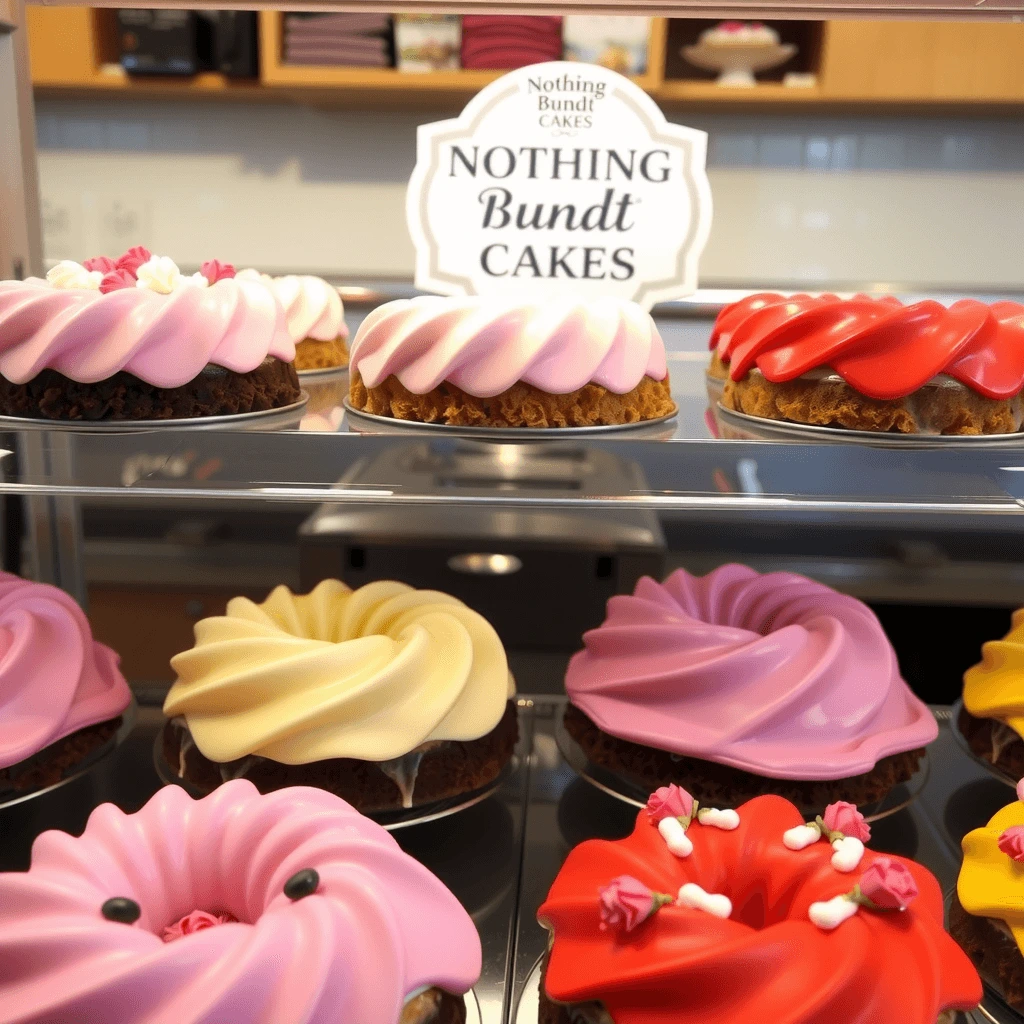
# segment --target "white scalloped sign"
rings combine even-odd
[[[712,203],[705,167],[707,134],[666,121],[657,105],[631,80],[596,65],[554,62],[529,66],[503,76],[474,96],[459,117],[418,127],[417,161],[407,192],[407,221],[416,250],[416,287],[444,294],[545,297],[570,293],[586,298],[612,295],[636,301],[648,309],[655,303],[696,291],[698,262],[710,230]]]

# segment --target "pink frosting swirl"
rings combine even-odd
[[[124,370],[161,389],[180,386],[194,379],[210,363],[242,374],[256,369],[268,355],[286,361],[294,360],[295,350],[287,330],[283,309],[271,293],[257,282],[226,278],[207,288],[187,285],[165,295],[145,288],[121,288],[107,292],[78,288],[55,288],[39,278],[0,282],[0,375],[16,384],[25,383],[49,368],[81,383],[96,383]]]
[[[679,570],[661,584],[644,577],[631,595],[611,598],[604,624],[584,635],[585,649],[572,658],[565,683],[571,701],[605,731],[617,737],[683,755],[717,762],[769,777],[802,780],[846,778],[869,771],[881,757],[922,747],[937,737],[936,719],[900,677],[895,654],[876,617],[863,603],[803,577],[787,573],[760,574],[742,565],[726,565],[701,578]]]
[[[446,381],[477,397],[494,397],[521,380],[551,394],[568,394],[592,382],[621,395],[635,388],[644,376],[663,381],[667,374],[665,347],[652,318],[635,303],[612,298],[586,303],[566,299],[532,304],[491,298],[426,296],[387,303],[373,310],[361,324],[352,343],[351,364],[368,387],[376,387],[392,374],[414,394],[426,394]]]
[[[126,815],[111,803],[95,809],[80,839],[53,830],[36,838],[29,872],[0,874],[0,1022],[36,1023],[141,1024],[397,1024],[406,996],[431,985],[461,995],[477,981],[481,965],[481,944],[469,915],[435,876],[401,849],[388,833],[332,794],[313,788],[289,788],[261,796],[249,781],[233,780],[198,802],[174,785],[163,788],[136,814]],[[238,919],[164,943],[162,930],[196,908]],[[132,925],[105,920],[100,908],[111,897],[127,897],[140,905],[141,917]],[[293,902],[282,892],[289,877],[310,867],[320,875],[317,892]]]
[[[0,768],[6,768],[28,758],[58,740],[88,726],[118,717],[130,703],[130,690],[118,669],[119,655],[93,639],[87,618],[72,597],[55,587],[29,581],[7,573],[0,573]]]

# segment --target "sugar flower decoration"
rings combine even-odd
[[[871,832],[869,824],[853,803],[840,801],[827,806],[824,813],[811,822],[791,829],[784,833],[783,842],[787,848],[796,851],[803,850],[825,837],[833,848],[832,865],[837,871],[847,873],[856,869],[862,860],[864,852],[864,843],[870,839]]]
[[[99,256],[85,260],[82,265],[87,271],[98,271],[105,274],[116,269],[116,261],[106,256]]]
[[[600,926],[601,931],[612,929],[628,932],[632,931],[666,905],[675,902],[671,895],[654,892],[632,876],[621,875],[599,890]]]
[[[698,801],[682,787],[672,784],[655,790],[649,799],[646,807],[651,824],[655,824],[671,852],[678,857],[688,857],[693,851],[692,840],[685,834],[695,818],[702,825],[729,830],[737,828],[740,822],[738,814],[733,810],[720,810],[700,807]]]
[[[121,269],[113,269],[103,275],[102,279],[99,286],[99,291],[105,294],[110,292],[127,288],[134,288],[136,285],[136,280],[128,271]]]
[[[1024,778],[1017,782],[1016,790],[1017,800],[1024,802]]]
[[[136,284],[138,288],[143,288],[163,294],[169,294],[179,287],[182,276],[179,269],[172,259],[168,257],[152,256],[149,260],[139,266],[136,273],[137,280]]]
[[[163,941],[166,943],[218,925],[236,922],[236,918],[229,914],[214,915],[197,909],[173,924],[164,928],[162,935]]]
[[[1008,828],[1002,832],[997,841],[998,849],[1017,862],[1024,863],[1024,826],[1019,825]]]
[[[211,285],[216,283],[220,280],[234,278],[236,275],[235,267],[229,263],[223,263],[218,260],[214,259],[203,262],[200,272]]]
[[[821,929],[832,930],[854,915],[860,906],[875,911],[904,911],[919,894],[918,887],[909,869],[902,863],[892,858],[880,856],[868,867],[853,890],[830,900],[811,904],[809,911],[809,919]]]
[[[148,249],[143,246],[135,246],[126,251],[116,262],[116,269],[125,270],[134,277],[137,276],[139,267],[148,262],[153,257]]]
[[[75,289],[98,290],[103,277],[103,272],[88,270],[82,265],[70,260],[62,260],[49,270],[46,276],[47,282],[56,289],[64,290]]]

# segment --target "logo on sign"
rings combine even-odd
[[[692,293],[696,288],[698,260],[711,226],[711,197],[705,169],[707,135],[703,132],[666,122],[657,105],[631,81],[600,66],[557,62],[528,66],[504,76],[472,98],[460,118],[419,126],[416,164],[407,193],[407,220],[417,253],[416,285],[425,290],[449,294],[511,295],[524,292],[535,298],[571,292],[585,296],[618,295],[650,308],[655,302]]]

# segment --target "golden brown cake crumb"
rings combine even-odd
[[[727,380],[721,404],[726,408],[764,419],[876,432],[970,435],[1011,433],[1020,429],[1022,416],[1020,395],[1008,401],[995,401],[966,388],[924,387],[904,398],[886,401],[868,398],[843,381],[801,379],[774,384],[759,373],[749,373],[739,381]]]
[[[366,388],[357,371],[353,371],[350,386],[350,403],[357,409],[376,415],[414,421],[464,426],[547,428],[552,427],[577,427],[633,423],[660,418],[676,412],[668,377],[660,382],[645,376],[636,388],[622,396],[592,382],[569,394],[555,396],[522,381],[492,398],[478,398],[447,382],[424,395],[411,393],[392,375],[375,388]]]
[[[728,378],[728,367],[721,358],[717,350],[713,351],[711,361],[707,371],[708,375],[712,377],[723,381]]]
[[[296,356],[294,362],[296,370],[300,371],[347,367],[349,358],[347,348],[343,339],[339,338],[327,341],[308,338],[296,343]]]

